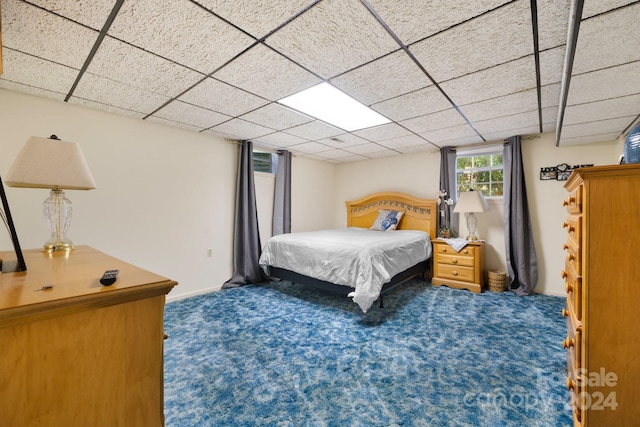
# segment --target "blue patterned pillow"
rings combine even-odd
[[[392,231],[396,229],[401,219],[404,214],[404,211],[388,210],[379,210],[378,216],[374,222],[370,229],[372,230],[387,231]]]

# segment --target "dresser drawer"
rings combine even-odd
[[[569,213],[582,213],[582,185],[581,185],[570,193],[568,197],[563,201],[563,207],[564,205]]]
[[[475,258],[467,256],[462,256],[455,254],[447,255],[449,254],[441,254],[438,258],[438,263],[442,264],[446,264],[455,266],[457,265],[464,266],[473,267],[475,262]]]
[[[565,290],[567,294],[568,303],[570,303],[575,317],[578,321],[582,321],[582,295],[583,291],[582,280],[582,276],[577,273],[573,266],[573,263],[567,259],[565,263],[565,269],[562,273],[562,276],[565,280]]]
[[[575,271],[582,271],[582,252],[580,249],[580,243],[575,241],[572,239],[567,239],[567,243],[563,244],[563,249],[567,252],[566,261],[571,263]]]
[[[582,217],[579,215],[569,215],[565,221],[562,225],[567,231],[569,239],[573,240],[572,244],[576,247],[581,247],[581,240],[582,234],[581,230],[582,224]]]
[[[438,263],[437,267],[438,269],[438,276],[447,279],[451,279],[459,281],[472,282],[476,282],[477,280],[475,276],[473,267],[461,266],[456,265],[442,264]]]
[[[458,252],[449,245],[447,244],[435,244],[435,251],[437,254],[448,255],[466,256],[471,257],[475,257],[477,248],[474,246],[466,246],[459,251]]]

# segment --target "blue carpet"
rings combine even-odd
[[[229,289],[170,303],[165,308],[165,328],[170,337],[165,342],[165,410],[167,427],[198,426],[568,426],[573,423],[566,404],[569,398],[565,385],[566,352],[560,347],[567,330],[560,313],[565,304],[563,298],[540,295],[520,297],[508,292],[475,294],[445,287],[431,287],[428,282],[413,281],[386,295],[384,310],[374,306],[366,315],[349,298],[285,282]]]

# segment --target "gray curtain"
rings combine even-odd
[[[244,141],[240,143],[237,182],[234,236],[234,275],[222,285],[223,289],[232,288],[252,283],[263,282],[266,278],[258,263],[261,252],[261,246],[259,234],[254,180],[253,157],[253,145],[251,141]]]
[[[446,190],[448,197],[456,197],[456,151],[454,147],[447,146],[440,148],[441,161],[440,166],[440,185],[439,190]],[[459,232],[459,215],[453,212],[454,204],[446,207],[449,211],[450,227],[457,232]]]
[[[537,283],[538,277],[538,271],[537,260],[532,231],[526,189],[521,149],[521,136],[514,136],[506,141],[504,148],[504,203],[505,239],[508,273],[512,290],[521,295],[531,295]]]
[[[278,154],[277,171],[275,179],[275,190],[272,234],[277,235],[291,232],[291,160],[292,156],[290,151],[284,150],[280,150]]]

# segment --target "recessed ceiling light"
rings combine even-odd
[[[324,82],[282,99],[277,102],[350,132],[391,122],[390,120],[347,95],[327,82]]]

